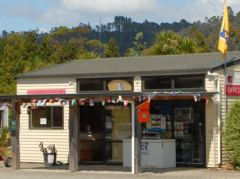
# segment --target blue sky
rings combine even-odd
[[[140,22],[146,19],[157,22],[157,23],[178,21],[183,18],[189,21],[194,21],[199,20],[203,21],[206,16],[221,15],[223,7],[223,0],[0,0],[0,33],[2,30],[13,31],[23,31],[39,29],[42,30],[49,30],[54,27],[62,25],[69,26],[69,27],[76,26],[81,22],[94,24],[97,24],[100,18],[103,23],[110,22],[112,21],[115,15],[121,15],[130,17],[134,20]],[[235,13],[240,11],[240,0],[229,0],[228,3],[233,9]]]

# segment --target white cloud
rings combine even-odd
[[[97,13],[110,14],[118,12],[129,13],[149,12],[156,7],[158,3],[157,0],[107,0],[61,0],[62,6],[63,7],[71,11],[80,12],[84,12],[84,13],[88,12]]]
[[[41,21],[53,23],[55,25],[60,25],[64,24],[69,25],[75,25],[82,21],[86,22],[88,21],[96,24],[100,18],[105,22],[112,20],[115,15],[121,15],[131,17],[135,20],[140,21],[147,19],[158,22],[168,22],[177,21],[184,18],[189,21],[203,20],[205,17],[218,16],[222,14],[223,6],[223,0],[188,0],[189,3],[185,3],[180,7],[172,3],[168,3],[162,0],[60,0],[60,3],[53,9],[42,14],[39,18]],[[240,9],[240,5],[239,0],[229,0],[229,4],[233,9],[237,13]]]
[[[61,25],[74,26],[78,25],[81,22],[89,22],[92,24],[97,24],[100,17],[103,23],[109,22],[113,20],[114,16],[119,15],[130,17],[136,21],[142,21],[146,19],[157,22],[157,23],[179,21],[181,18],[190,21],[204,20],[205,17],[218,16],[222,14],[223,10],[223,4],[224,0],[184,0],[188,2],[180,4],[178,0],[54,0],[54,5],[45,9],[38,9],[38,7],[33,7],[18,3],[18,4],[11,7],[0,7],[0,10],[13,17],[22,17],[30,20],[40,26],[52,26],[52,27]],[[239,0],[229,0],[228,3],[233,9],[235,13],[240,11],[240,5]],[[178,4],[173,3],[173,1],[178,2]]]
[[[61,0],[59,4],[54,9],[45,12],[39,16],[39,21],[52,23],[55,25],[65,24],[70,25],[76,24],[83,21],[86,22],[88,21],[96,24],[100,18],[105,22],[113,19],[114,16],[119,15],[134,17],[138,19],[143,17],[146,19],[152,16],[155,11],[156,13],[159,9],[159,5],[158,0],[147,0],[149,1],[143,0]]]

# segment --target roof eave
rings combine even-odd
[[[99,73],[77,74],[63,74],[37,75],[21,75],[15,78],[18,78],[16,79],[33,78],[59,78],[66,77],[85,78],[105,78],[118,77],[126,77],[143,76],[147,76],[166,75],[181,75],[186,74],[184,75],[193,74],[204,74],[208,71],[212,69],[210,68],[201,68],[199,69],[191,69],[177,70],[173,70],[155,71],[145,71],[127,72],[122,72],[110,73]]]
[[[235,65],[240,64],[240,59],[236,59],[234,58],[232,59],[230,60],[232,61],[228,61],[226,65],[226,67],[230,67]],[[223,63],[214,67],[209,71],[213,71],[211,72],[216,71],[224,69],[225,66],[224,61]]]

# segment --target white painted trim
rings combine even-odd
[[[2,127],[8,127],[8,107],[6,107],[0,106],[0,110],[2,111],[2,114],[1,113],[0,115],[2,115],[1,118],[2,116]]]
[[[221,85],[220,74],[216,73],[212,73],[208,71],[207,74],[210,76],[215,76],[213,77],[217,78],[217,93],[218,91],[217,98],[217,125],[218,145],[217,162],[219,164],[221,164],[221,102],[222,104],[221,95]],[[215,164],[215,156],[214,158],[214,166]],[[215,153],[215,149],[214,147],[214,151]],[[214,134],[213,135],[214,137]],[[215,142],[214,143],[215,145]]]
[[[218,135],[218,164],[221,164],[221,101],[222,103],[221,98],[221,92],[220,79],[220,75],[218,76],[217,85],[217,91],[219,94],[217,95],[218,99],[218,103],[216,104],[218,104],[217,119]]]
[[[132,131],[131,146],[131,173],[134,174],[135,174],[135,105],[134,101],[132,101],[128,103],[131,103],[131,115],[132,127]]]

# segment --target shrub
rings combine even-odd
[[[229,113],[227,117],[226,124],[223,135],[224,147],[225,147],[228,154],[229,160],[229,161],[235,168],[239,168],[240,166],[240,102],[236,102],[230,109]]]
[[[9,148],[11,144],[11,140],[9,130],[7,128],[3,128],[0,134],[0,156],[5,157],[10,155],[10,151]]]

